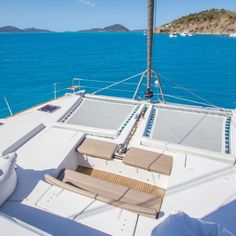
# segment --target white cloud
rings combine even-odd
[[[91,7],[94,7],[95,5],[95,3],[93,1],[89,0],[80,0],[80,3],[85,4]]]

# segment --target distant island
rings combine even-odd
[[[212,9],[192,14],[182,17],[167,24],[162,25],[154,30],[155,33],[165,33],[178,32],[176,33],[188,32],[196,34],[229,34],[236,33],[236,12],[231,11],[222,9]],[[76,32],[137,32],[141,32],[146,31],[140,29],[134,30],[130,30],[124,26],[120,24],[115,24],[102,28],[96,28],[81,30]],[[5,26],[0,28],[0,32],[12,33],[17,32],[52,32],[52,31],[44,29],[30,28],[22,29],[12,26]]]
[[[120,24],[115,24],[102,28],[96,28],[84,30],[76,31],[79,32],[130,32],[130,30],[122,25]],[[17,33],[34,32],[52,32],[52,31],[44,29],[30,28],[23,29],[12,26],[3,26],[5,27],[0,27],[0,32],[7,33]]]
[[[115,25],[108,26],[104,28],[96,28],[84,30],[80,30],[79,32],[129,32],[130,30],[122,25],[120,24],[113,24]]]
[[[0,32],[8,33],[12,33],[27,32],[51,32],[51,31],[43,29],[31,28],[22,29],[12,26],[3,26],[5,27],[0,27]]]
[[[167,24],[161,26],[154,31],[157,33],[166,33],[175,32],[180,33],[185,31],[197,34],[228,34],[236,32],[236,12],[234,12],[222,9],[221,10],[217,9],[208,10],[182,17]]]

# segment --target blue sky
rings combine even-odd
[[[0,0],[0,26],[11,25],[22,28],[34,27],[50,29],[56,31],[77,30],[98,27],[103,27],[115,23],[119,23],[131,29],[142,29],[146,27],[146,0]],[[216,8],[224,8],[230,10],[236,11],[236,0],[157,0],[157,25],[165,23],[184,15],[207,9]]]

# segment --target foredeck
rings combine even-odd
[[[4,205],[0,207],[0,211],[25,222],[43,231],[53,235],[78,235],[78,232],[84,235],[133,235],[137,236],[150,235],[154,227],[164,220],[167,216],[178,211],[183,211],[191,216],[218,223],[225,227],[236,235],[236,229],[233,217],[236,211],[236,199],[235,195],[236,187],[236,171],[234,163],[235,159],[234,152],[230,154],[222,153],[221,158],[216,159],[205,155],[205,148],[209,148],[217,153],[225,141],[220,136],[224,137],[225,131],[225,120],[227,116],[222,116],[209,114],[205,115],[200,112],[190,113],[183,111],[170,111],[158,109],[157,114],[160,123],[153,124],[150,135],[154,139],[178,143],[182,140],[181,146],[193,144],[202,150],[202,153],[191,154],[187,151],[167,151],[165,146],[154,147],[142,145],[143,136],[149,121],[149,113],[153,106],[146,103],[138,103],[132,105],[132,101],[127,100],[128,107],[122,107],[119,113],[124,110],[125,115],[119,116],[116,121],[109,123],[109,127],[118,127],[122,121],[126,119],[136,106],[147,106],[146,114],[138,119],[136,128],[132,132],[132,136],[128,143],[128,148],[131,146],[140,147],[153,152],[167,153],[173,157],[173,165],[171,175],[167,176],[124,164],[120,159],[113,159],[109,161],[95,158],[78,156],[76,150],[86,134],[76,129],[55,125],[63,119],[78,102],[79,96],[75,94],[47,103],[62,107],[53,113],[46,113],[37,110],[42,106],[36,107],[10,118],[1,120],[3,124],[0,129],[6,124],[13,122],[23,126],[30,120],[34,120],[34,125],[43,124],[45,127],[15,149],[18,156],[17,165],[18,184],[16,190]],[[158,219],[152,219],[118,207],[109,205],[96,199],[89,198],[65,189],[44,182],[44,174],[49,174],[55,177],[63,168],[74,169],[81,164],[87,167],[99,170],[95,175],[110,178],[120,175],[119,181],[138,183],[136,187],[153,185],[155,189],[163,188],[165,193],[161,210]],[[235,132],[236,127],[230,126],[231,138]],[[21,138],[25,131],[20,131],[16,139]],[[192,126],[193,132],[184,139],[184,138]],[[4,131],[6,136],[11,135],[12,131],[10,126],[9,132]],[[118,105],[117,100],[111,105],[114,109]],[[89,115],[90,111],[87,106],[84,114]],[[126,130],[122,135],[128,135],[131,133]],[[110,172],[109,176],[103,175],[105,171]],[[230,139],[231,146],[235,139]],[[235,122],[235,115],[231,119]],[[185,125],[185,129],[179,128]],[[98,138],[94,134],[92,138]],[[113,103],[111,98],[109,103]]]

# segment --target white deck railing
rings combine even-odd
[[[62,96],[67,92],[74,93],[79,90],[86,90],[89,94],[113,95],[117,97],[124,97],[136,100],[145,100],[144,93],[146,89],[146,83],[142,80],[144,76],[144,72],[142,72],[137,74],[119,81],[107,80],[109,79],[104,80],[77,78],[72,79],[53,83],[53,88],[48,86],[35,87],[30,91],[24,91],[21,93],[8,95],[3,97],[2,102],[3,100],[2,107],[0,103],[0,118],[9,115],[13,115],[21,110],[29,108],[35,105],[31,102],[35,101],[35,103],[42,103],[47,101],[51,99],[56,99]],[[178,100],[184,103],[207,107],[216,108],[224,110],[224,109],[218,107],[206,100],[197,95],[191,90],[187,89],[180,85],[172,81],[173,85],[178,87],[182,89],[197,100],[190,99],[183,96],[174,96],[170,94],[165,94],[166,98]],[[160,89],[157,84],[153,82],[154,92],[154,102],[158,102],[163,94],[160,93]],[[171,81],[161,74],[160,78],[169,82]],[[23,96],[32,92],[32,97],[27,96],[26,100]]]

